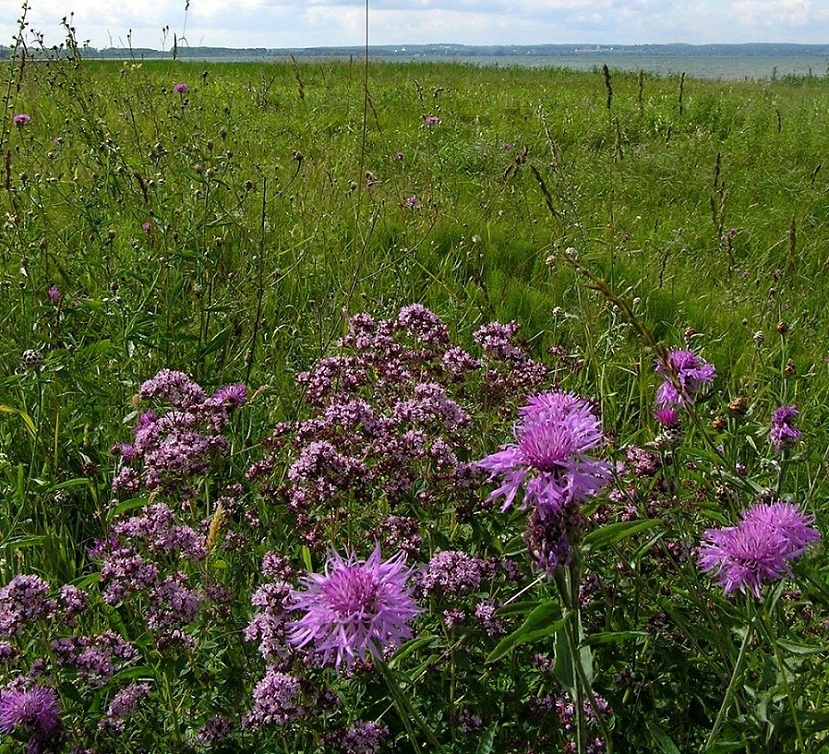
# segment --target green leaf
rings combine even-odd
[[[646,632],[638,631],[619,631],[617,632],[604,632],[591,635],[585,638],[582,643],[582,646],[592,646],[619,643],[633,639],[641,638],[647,636]]]
[[[231,327],[226,327],[220,331],[208,342],[201,347],[199,355],[199,358],[203,358],[219,350],[227,344],[231,334]]]
[[[389,667],[394,668],[398,666],[405,658],[420,648],[433,642],[436,637],[430,633],[411,640],[403,644],[398,650],[390,659],[388,663]]]
[[[512,633],[502,639],[489,655],[486,660],[487,663],[495,662],[510,652],[517,646],[551,635],[560,629],[564,624],[564,620],[561,616],[561,610],[557,600],[551,599],[540,604],[532,610],[521,626]]]
[[[652,723],[647,725],[648,731],[659,750],[664,754],[681,754],[681,752],[668,735],[657,725]]]
[[[498,726],[493,723],[487,730],[481,739],[476,750],[476,754],[491,754]]]
[[[613,523],[595,530],[586,535],[582,543],[582,552],[588,552],[600,549],[623,539],[653,528],[661,523],[661,519],[647,519],[643,520]]]
[[[783,639],[778,639],[776,644],[792,654],[802,655],[817,654],[827,652],[827,646],[822,646],[808,645]]]

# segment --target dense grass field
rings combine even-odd
[[[249,64],[101,63],[72,57],[5,64],[2,82],[0,240],[0,751],[145,752],[702,752],[820,752],[829,720],[825,707],[829,570],[818,534],[829,522],[826,469],[829,440],[829,317],[826,306],[829,229],[829,80],[715,82],[617,73],[351,62]],[[768,524],[769,509],[796,519]]]

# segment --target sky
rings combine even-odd
[[[829,45],[829,0],[369,0],[369,43],[393,45],[433,43],[486,44],[578,44],[611,45],[616,44],[785,42]],[[180,43],[192,46],[283,48],[364,44],[365,32],[365,0],[30,0],[27,18],[31,29],[43,34],[47,47],[64,41],[60,19],[70,15],[79,43],[88,40],[93,47],[146,47],[170,50],[175,33]],[[0,0],[0,44],[10,44],[17,30],[23,0]]]

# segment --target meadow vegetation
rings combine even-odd
[[[635,752],[820,751],[829,725],[825,705],[829,570],[819,533],[827,527],[829,176],[829,82],[823,79],[715,82],[632,74],[428,64],[103,62],[80,59],[71,37],[60,58],[9,61],[4,70],[0,181],[0,750],[96,752]]]

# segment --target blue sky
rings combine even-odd
[[[456,43],[475,44],[596,44],[793,42],[829,45],[829,0],[369,0],[369,41],[374,44]],[[29,20],[32,28],[44,33],[47,46],[62,41],[60,19],[72,12],[79,41],[88,39],[93,46],[126,46],[129,34],[133,47],[170,48],[174,33],[192,46],[257,47],[296,47],[363,44],[365,24],[364,0],[188,0],[169,0],[30,0]],[[0,42],[8,44],[15,31],[23,0],[0,0]]]

